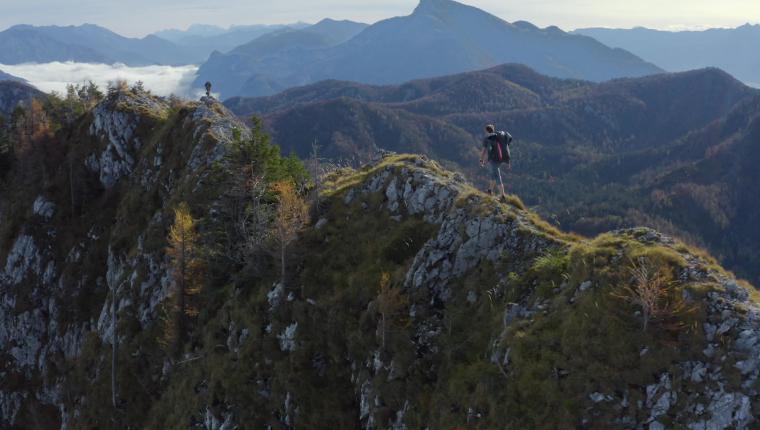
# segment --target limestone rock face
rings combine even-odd
[[[360,183],[342,193],[342,204],[370,210],[381,195],[382,205],[376,209],[399,221],[411,217],[422,217],[426,222],[436,225],[436,233],[417,252],[407,270],[403,287],[407,291],[423,291],[430,304],[415,303],[408,314],[416,333],[414,340],[420,359],[431,359],[441,353],[439,340],[448,329],[437,316],[441,311],[430,309],[447,307],[458,293],[454,288],[475,269],[485,262],[495,265],[508,260],[510,272],[525,273],[537,257],[567,247],[565,240],[544,232],[525,211],[517,210],[509,216],[498,210],[472,210],[490,206],[481,195],[469,195],[465,183],[437,172],[437,167],[422,157],[399,164],[370,170]],[[757,398],[760,373],[760,307],[743,286],[724,274],[708,269],[700,258],[678,250],[687,263],[678,276],[681,282],[719,285],[703,298],[708,319],[703,328],[706,345],[702,361],[686,361],[674,364],[677,371],[660,373],[642,392],[643,400],[635,405],[637,417],[622,414],[614,422],[621,428],[665,429],[669,423],[677,422],[691,429],[749,429],[756,421],[751,402]],[[377,380],[392,382],[392,368],[378,349],[366,358],[366,374],[353,380],[361,421],[366,428],[387,428],[377,423],[376,418],[381,410],[385,417],[389,413]],[[547,302],[536,301],[532,303],[513,303],[506,307],[503,320],[504,330],[515,324],[528,324],[548,309]],[[612,231],[613,238],[635,236],[641,244],[677,248],[676,240],[650,229]],[[631,407],[628,393],[621,394],[591,391],[584,396],[590,403],[623,411]],[[510,347],[493,351],[491,362],[507,371],[519,371],[510,360]],[[569,304],[603,287],[589,279],[578,283]],[[729,381],[725,363],[729,363],[743,378],[740,388]],[[391,412],[397,418],[390,427],[395,428],[403,424],[406,407]],[[470,290],[463,299],[472,307],[481,296]],[[508,283],[506,274],[502,274],[502,279],[489,296]],[[467,414],[475,420],[479,413],[473,409]],[[689,388],[675,382],[689,380]],[[561,369],[556,372],[561,377],[568,374]],[[643,348],[640,355],[649,353],[648,348]],[[557,285],[558,291],[567,285]]]
[[[193,128],[192,137],[200,143],[195,145],[188,164],[192,171],[196,171],[202,167],[208,167],[213,163],[222,159],[226,152],[224,144],[219,146],[218,142],[232,142],[238,134],[238,138],[245,139],[251,135],[248,128],[220,103],[213,100],[206,100],[197,106],[192,116],[186,120]]]
[[[5,264],[5,268],[0,278],[6,285],[18,285],[30,274],[40,276],[42,268],[42,257],[33,237],[28,235],[22,235],[17,238],[6,259]]]
[[[38,196],[35,200],[33,206],[33,212],[38,215],[48,220],[54,215],[56,207],[54,203],[48,200],[42,196]]]
[[[144,118],[143,112],[149,112],[156,115],[163,115],[169,107],[166,103],[141,91],[127,94],[120,93],[97,106],[93,111],[93,119],[89,129],[90,135],[101,139],[105,142],[105,146],[99,154],[94,154],[86,160],[88,168],[99,173],[100,182],[107,188],[111,188],[124,177],[132,173],[135,165],[137,155],[141,148],[142,143],[135,132]]]
[[[0,243],[0,306],[0,379],[17,381],[12,384],[0,384],[0,428],[23,428],[29,425],[29,411],[57,411],[52,421],[34,425],[65,428],[86,407],[87,397],[73,394],[72,372],[88,342],[109,348],[114,339],[114,320],[118,331],[118,348],[125,348],[137,331],[154,329],[171,284],[171,272],[167,266],[163,230],[172,213],[162,202],[171,198],[175,186],[187,179],[199,193],[204,190],[191,173],[201,176],[225,154],[227,144],[236,136],[247,137],[250,131],[220,104],[186,104],[176,120],[169,117],[170,102],[134,88],[111,94],[82,119],[82,134],[74,137],[81,162],[93,178],[80,178],[66,195],[52,195],[44,190],[35,190],[25,205],[29,217],[14,220],[17,233],[4,245]],[[134,220],[134,210],[119,213],[125,194],[132,192],[133,206],[150,214],[144,220]],[[174,141],[159,135],[160,125],[191,135],[188,140]],[[185,157],[179,167],[167,165],[162,156],[172,151]],[[210,416],[212,428],[232,428],[231,416],[223,416],[218,423]],[[236,345],[244,343],[249,331],[243,330],[235,339]],[[118,232],[130,228],[131,232],[116,240]],[[72,199],[83,207],[69,210]],[[0,207],[18,204],[23,202],[0,202]],[[93,370],[89,377],[98,378],[101,372]],[[109,193],[107,203],[102,200],[102,192]],[[104,354],[96,363],[106,363]]]

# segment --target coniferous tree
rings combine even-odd
[[[196,317],[200,311],[198,299],[202,287],[203,263],[200,252],[199,235],[196,230],[196,222],[193,218],[186,203],[182,203],[174,211],[175,218],[169,234],[169,245],[166,252],[170,258],[173,283],[173,287],[170,294],[171,302],[169,309],[174,319],[172,328],[167,328],[164,343],[168,345],[174,343],[173,348],[176,353],[187,333],[188,327],[188,319]]]
[[[288,246],[296,240],[298,232],[308,220],[308,206],[302,197],[298,195],[291,181],[279,181],[274,183],[272,187],[273,191],[277,193],[279,197],[273,225],[273,237],[276,244],[280,259],[281,277],[281,283],[285,286],[287,271],[287,252]]]

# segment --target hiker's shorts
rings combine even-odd
[[[499,185],[503,185],[500,168],[500,163],[494,162],[490,162],[490,164],[492,180],[497,182]]]

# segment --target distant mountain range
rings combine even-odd
[[[227,52],[238,46],[245,44],[263,35],[277,31],[304,29],[310,24],[300,23],[286,25],[257,25],[233,26],[226,29],[222,27],[196,24],[191,26],[186,30],[166,30],[154,33],[154,35],[189,49],[197,59],[198,63],[205,61],[213,51]]]
[[[327,81],[262,98],[231,98],[224,103],[243,118],[255,113],[263,116],[277,144],[306,158],[315,139],[320,143],[322,156],[356,162],[372,158],[378,149],[424,152],[448,164],[455,164],[474,176],[484,175],[476,165],[483,124],[494,123],[516,135],[514,171],[509,175],[509,186],[531,205],[563,226],[588,235],[616,228],[645,224],[655,226],[709,247],[726,265],[757,282],[760,278],[760,255],[747,252],[760,238],[750,224],[760,206],[746,195],[760,185],[748,170],[760,162],[757,146],[760,93],[716,68],[597,83],[549,78],[520,65],[506,65],[486,70],[383,87],[339,81]]]
[[[130,66],[199,64],[207,60],[211,52],[217,55],[232,50],[236,53],[247,50],[255,55],[260,53],[259,48],[270,51],[283,46],[291,47],[303,43],[309,45],[330,46],[344,41],[366,28],[366,24],[326,19],[315,25],[299,23],[290,25],[256,26],[237,26],[226,29],[210,26],[194,26],[185,31],[167,30],[141,38],[130,38],[119,35],[105,28],[90,24],[78,26],[42,26],[16,25],[0,33],[0,64],[43,63],[57,61],[71,61],[89,63],[123,63]],[[235,75],[235,71],[231,69],[231,80]]]
[[[214,85],[214,91],[226,96],[244,94],[274,94],[288,87],[274,71],[289,69],[288,75],[294,72],[290,69],[297,66],[292,62],[299,63],[308,60],[314,53],[340,44],[352,38],[367,28],[366,24],[349,21],[338,21],[326,19],[314,25],[303,29],[285,29],[266,34],[234,49],[225,55],[215,51],[199,70],[195,85],[201,88],[206,81],[211,81]]]
[[[760,49],[760,25],[747,25],[731,29],[711,29],[703,31],[686,31],[674,32],[654,30],[645,28],[623,29],[590,28],[576,30],[574,33],[592,37],[609,46],[625,49],[670,71],[682,71],[705,67],[719,67],[741,80],[756,87],[760,87]]]
[[[90,24],[78,26],[42,26],[16,25],[0,33],[0,64],[18,64],[30,62],[41,63],[56,61],[72,61],[94,63],[122,63],[132,66],[139,66],[159,64],[168,65],[192,64],[193,55],[190,50],[155,36],[147,36],[141,39],[123,37],[105,28]]]
[[[566,33],[555,27],[540,29],[526,22],[509,23],[481,10],[449,0],[423,0],[411,15],[384,20],[370,26],[342,43],[305,37],[285,38],[271,42],[267,50],[262,52],[257,43],[242,46],[226,54],[214,54],[200,68],[196,86],[210,80],[224,97],[239,95],[270,95],[288,88],[327,79],[349,80],[374,84],[388,84],[485,68],[508,62],[521,63],[552,76],[600,81],[620,77],[655,74],[663,70],[622,49],[612,49],[588,37]],[[336,25],[332,22],[325,30],[331,32]]]

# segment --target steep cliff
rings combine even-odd
[[[275,262],[266,252],[254,253],[230,270],[212,266],[204,279],[203,304],[177,357],[165,352],[159,340],[172,277],[165,252],[172,211],[179,202],[189,202],[202,237],[211,237],[226,224],[217,174],[233,144],[251,133],[214,100],[176,106],[141,92],[117,92],[59,136],[65,155],[58,169],[2,198],[1,273],[0,278],[1,427],[15,428],[462,428],[665,428],[677,425],[695,429],[750,428],[756,415],[760,313],[753,289],[719,267],[711,258],[651,229],[620,230],[591,239],[561,233],[524,208],[516,196],[500,202],[475,190],[460,176],[421,156],[393,155],[358,170],[340,170],[325,177],[320,203],[290,250],[289,276],[283,285]]]
[[[15,171],[24,166],[20,161],[12,168],[0,198],[0,257],[4,263],[0,267],[0,349],[2,356],[0,391],[1,427],[65,427],[87,407],[92,395],[79,371],[99,374],[105,355],[96,358],[94,367],[81,359],[91,345],[112,342],[111,299],[114,290],[118,295],[117,313],[128,315],[123,322],[133,334],[150,327],[155,321],[156,307],[166,295],[169,282],[164,254],[166,225],[170,220],[170,207],[178,196],[194,193],[196,201],[204,201],[204,180],[235,134],[248,132],[221,105],[212,101],[175,106],[141,91],[122,91],[114,94],[47,143],[56,147],[45,164],[33,168],[45,171],[37,176]],[[123,343],[134,342],[128,336]]]

